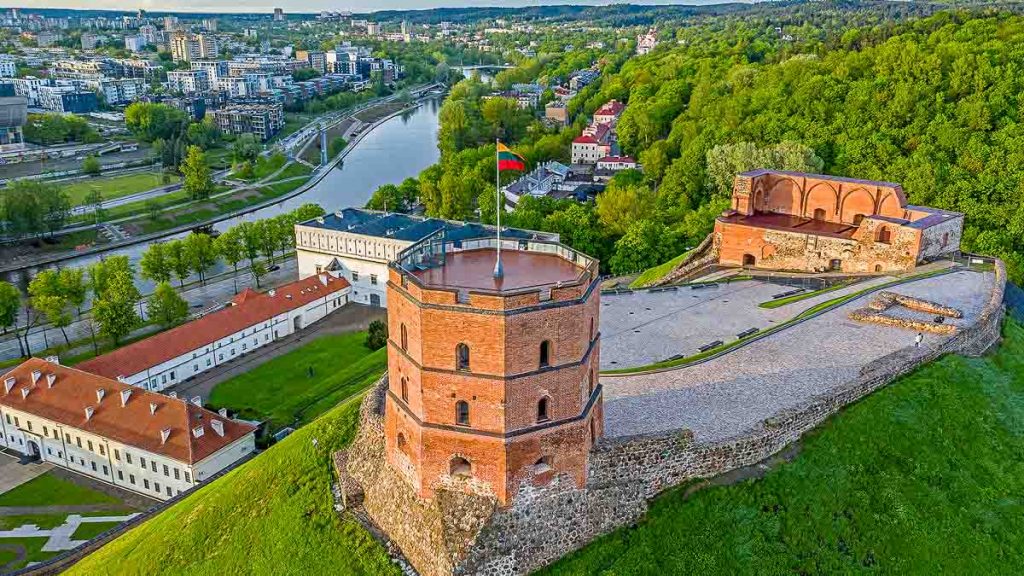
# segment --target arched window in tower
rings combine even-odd
[[[456,456],[452,459],[450,465],[450,476],[456,476],[467,477],[472,476],[472,471],[471,464],[466,458]]]
[[[403,376],[400,383],[400,390],[402,401],[408,403],[408,385],[407,378]]]
[[[460,401],[456,403],[456,424],[463,426],[470,426],[469,404],[465,401]]]
[[[546,396],[538,401],[537,410],[537,422],[544,422],[550,420],[549,411],[549,400]]]
[[[880,243],[887,244],[891,244],[891,233],[888,227],[884,226],[878,229],[876,240]]]
[[[551,346],[550,341],[546,340],[540,343],[539,358],[539,365],[541,368],[550,366],[550,350]]]
[[[813,219],[821,221],[826,219],[826,211],[821,208],[816,208],[813,213]]]
[[[468,346],[464,343],[458,343],[456,350],[457,363],[456,366],[457,370],[469,370],[470,366],[470,351]]]
[[[594,318],[590,318],[589,331],[589,341],[593,342],[594,338],[594,334],[595,322]]]
[[[400,329],[400,343],[402,351],[407,351],[408,345],[408,337],[406,325],[402,322]]]

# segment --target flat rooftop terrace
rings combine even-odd
[[[495,249],[485,248],[446,253],[444,265],[409,272],[423,284],[432,287],[493,291],[510,291],[534,287],[551,286],[560,283],[569,283],[578,280],[586,269],[558,255],[532,251],[502,250],[503,277],[499,279],[493,276],[496,254]]]
[[[790,215],[767,212],[759,212],[749,216],[738,214],[720,217],[723,222],[762,228],[844,238],[851,238],[858,227],[853,225],[830,222]]]

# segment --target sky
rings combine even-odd
[[[247,0],[243,2],[226,0],[18,0],[16,4],[8,2],[0,2],[1,7],[19,6],[25,8],[69,8],[127,10],[143,9],[157,11],[180,11],[217,13],[234,12],[271,12],[276,7],[283,8],[285,12],[315,13],[324,10],[363,12],[398,9],[427,9],[439,7],[487,7],[494,6],[511,7],[571,4],[604,5],[613,3],[607,0],[361,0]],[[634,4],[670,4],[703,5],[721,3],[728,0],[630,0]]]

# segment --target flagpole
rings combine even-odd
[[[499,279],[503,277],[503,269],[501,261],[501,227],[500,218],[502,207],[500,185],[500,153],[498,148],[500,141],[496,138],[496,204],[497,212],[496,216],[497,226],[497,237],[496,262],[493,274],[494,278]]]

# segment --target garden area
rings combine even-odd
[[[372,351],[365,345],[366,331],[322,336],[297,349],[269,361],[248,372],[217,385],[211,393],[209,404],[216,408],[225,407],[242,418],[254,420],[268,420],[270,430],[306,424],[338,403],[370,386],[385,372],[387,361],[386,348]]]
[[[43,561],[117,526],[138,510],[119,499],[70,479],[72,473],[51,470],[0,495],[0,570],[9,571],[24,567],[29,563]],[[71,532],[67,539],[51,533],[52,529],[67,525]],[[20,535],[10,535],[16,529]]]
[[[155,188],[180,182],[180,177],[173,174],[166,174],[159,172],[139,172],[131,174],[115,176],[81,179],[61,184],[71,206],[78,206],[88,203],[90,195],[96,192],[100,193],[102,200],[106,201],[146,191]]]

